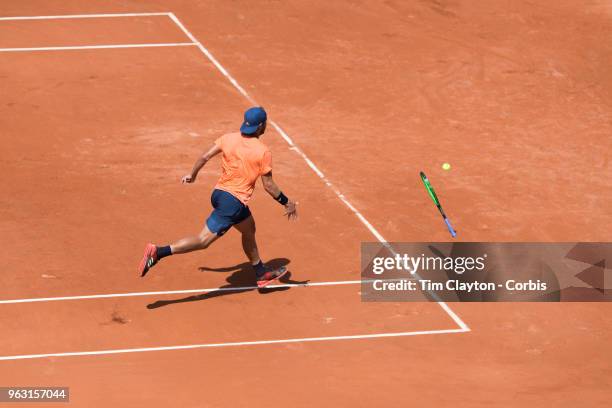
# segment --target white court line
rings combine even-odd
[[[289,145],[293,151],[297,153],[318,176],[368,229],[376,238],[377,240],[390,250],[393,254],[397,254],[388,242],[368,220],[350,202],[344,195],[325,175],[303,151],[298,147],[284,130],[276,123],[276,122],[269,120],[272,125]],[[235,79],[221,64],[203,44],[197,40],[195,36],[184,26],[174,13],[170,12],[169,16],[192,42],[196,43],[201,52],[213,63],[227,80],[252,104],[257,105],[257,103]],[[470,330],[466,323],[444,302],[437,301],[440,306],[464,332]],[[434,297],[438,298],[432,293]]]
[[[99,45],[75,46],[62,46],[40,47],[18,48],[0,48],[0,52],[21,52],[44,51],[82,50],[111,49],[142,48],[167,47],[195,46],[198,44],[186,42],[187,43],[156,43],[134,44]]]
[[[153,12],[149,13],[120,13],[98,14],[86,14],[64,15],[42,16],[28,16],[6,17],[0,17],[0,21],[8,21],[31,20],[43,20],[66,19],[75,19],[98,18],[106,18],[129,17],[159,16],[169,16],[170,13],[166,12]]]
[[[259,289],[257,286],[244,286],[240,287],[224,287],[195,289],[164,291],[133,292],[106,294],[88,295],[36,298],[13,299],[7,300],[0,300],[0,304],[11,304],[40,302],[59,301],[94,299],[114,298],[125,297],[136,297],[178,294],[205,293],[222,291],[243,291]],[[314,282],[302,283],[269,285],[264,289],[281,288],[304,287],[330,286],[348,285],[373,282],[376,280],[348,280],[344,281]],[[379,281],[390,282],[399,281],[403,279],[379,279]],[[403,280],[412,280],[413,278],[408,277]]]
[[[13,360],[33,359],[55,357],[63,357],[116,354],[159,351],[182,350],[205,348],[213,348],[262,345],[311,342],[342,340],[370,339],[396,337],[441,334],[462,333],[470,331],[467,329],[444,329],[442,330],[414,331],[393,333],[389,333],[358,335],[337,336],[319,337],[297,338],[274,340],[249,341],[241,342],[213,343],[176,346],[151,347],[143,348],[119,349],[77,352],[54,353],[5,356],[0,356],[0,361]]]

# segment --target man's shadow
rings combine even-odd
[[[267,288],[256,288],[255,272],[249,261],[234,266],[217,268],[200,267],[199,270],[205,272],[233,272],[226,279],[228,284],[222,286],[215,290],[197,295],[190,296],[178,299],[166,300],[159,300],[147,305],[147,309],[153,309],[174,304],[198,301],[210,299],[216,297],[241,293],[256,290],[261,294],[266,294],[274,292],[289,290],[291,287]],[[276,258],[266,262],[266,266],[276,269],[282,266],[287,266],[291,260],[284,258]],[[300,281],[291,280],[291,273],[290,271],[277,281],[283,284],[296,284],[300,285],[307,284],[310,280]]]

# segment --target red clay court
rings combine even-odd
[[[0,183],[0,241],[3,253],[0,298],[0,386],[70,386],[70,403],[74,407],[431,407],[604,407],[610,405],[612,322],[609,303],[366,303],[360,299],[360,242],[431,242],[451,239],[418,179],[422,168],[432,177],[463,241],[523,242],[610,241],[612,114],[612,2],[575,2],[361,1],[81,1],[29,0],[0,4],[0,160],[4,182]],[[257,222],[258,243],[265,261],[290,268],[291,278],[259,294],[235,230],[204,251],[163,261],[142,280],[135,269],[146,241],[163,242],[199,230],[210,211],[209,194],[220,173],[218,159],[207,165],[194,185],[180,185],[180,178],[218,135],[238,129],[245,109],[260,103],[271,115],[264,141],[273,152],[275,180],[299,201],[300,221],[289,224],[259,185],[250,206]]]

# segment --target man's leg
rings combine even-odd
[[[259,255],[256,241],[255,236],[256,229],[254,219],[251,214],[250,216],[238,224],[233,226],[241,233],[242,245],[244,251],[249,260],[254,267],[261,262],[260,256]]]
[[[210,230],[206,224],[202,231],[196,236],[192,236],[184,238],[170,245],[158,247],[152,244],[148,244],[145,248],[145,253],[143,259],[140,264],[139,269],[143,278],[150,268],[156,264],[162,258],[175,254],[180,254],[198,250],[205,249],[222,235],[210,231]]]
[[[258,287],[264,287],[287,273],[286,267],[282,266],[280,268],[273,270],[268,269],[263,263],[260,258],[255,237],[256,229],[254,219],[251,214],[249,217],[234,226],[242,235],[242,243],[243,249],[255,271],[257,283]]]
[[[205,225],[202,231],[196,236],[192,236],[181,239],[175,242],[170,245],[171,254],[180,254],[189,252],[208,248],[215,240],[219,238],[219,235],[210,231],[206,225]]]

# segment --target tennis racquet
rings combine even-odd
[[[427,177],[423,171],[421,171],[420,176],[423,182],[428,193],[434,202],[441,214],[452,237],[454,238],[456,237],[456,233],[451,224],[444,211],[441,206],[436,194]]]

